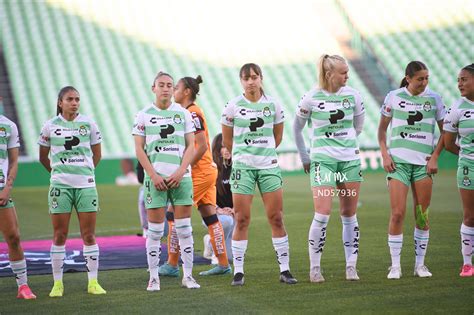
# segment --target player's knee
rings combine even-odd
[[[236,228],[239,230],[244,230],[248,228],[250,221],[250,217],[248,216],[238,216],[240,217],[236,219]]]
[[[65,231],[55,231],[54,234],[54,244],[57,245],[61,245],[65,244],[67,237],[67,232]]]
[[[396,211],[391,214],[391,223],[399,225],[403,223],[404,216],[401,211]]]
[[[271,225],[274,229],[282,229],[283,227],[283,220],[281,214],[281,212],[273,214],[269,217],[269,221]]]
[[[95,244],[95,235],[92,233],[88,233],[84,234],[82,238],[83,238],[83,241],[85,245],[91,245]]]
[[[10,248],[18,248],[20,245],[20,236],[18,232],[16,231],[13,232],[6,235],[5,236],[5,240]]]

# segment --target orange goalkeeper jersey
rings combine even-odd
[[[197,104],[193,103],[186,108],[191,114],[196,129],[195,134],[199,133],[204,132],[206,139],[207,147],[208,147],[206,151],[202,157],[192,168],[192,177],[199,176],[203,174],[208,174],[211,172],[216,172],[216,169],[213,165],[213,163],[207,124],[205,117],[200,107]]]

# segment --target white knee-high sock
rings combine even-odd
[[[158,278],[158,268],[160,260],[161,248],[161,239],[163,235],[164,231],[164,223],[156,223],[148,222],[148,229],[146,243],[147,259],[150,276],[150,279],[154,278]]]
[[[359,250],[359,242],[360,234],[357,216],[353,215],[354,216],[348,217],[341,216],[341,220],[343,225],[342,233],[346,262],[346,267],[350,266],[355,267],[357,263],[358,256]]]
[[[403,234],[397,235],[390,235],[389,233],[388,238],[388,245],[390,249],[390,253],[393,267],[400,267],[400,261],[401,251],[403,243]]]
[[[310,266],[311,268],[320,266],[320,262],[326,239],[326,229],[330,216],[331,215],[326,215],[315,213],[310,227],[308,239],[308,246],[310,261]]]
[[[88,280],[97,279],[98,275],[99,259],[99,248],[98,244],[88,246],[86,245],[83,246],[83,255],[85,259],[88,272]]]
[[[283,236],[285,237],[276,238],[272,238],[273,247],[274,247],[276,253],[278,264],[279,262],[280,272],[281,272],[289,270],[289,248],[288,235]]]
[[[463,257],[463,264],[466,265],[472,265],[472,254],[474,246],[474,227],[470,227],[465,225],[466,224],[462,224],[461,227],[460,231],[461,237],[461,250]]]
[[[424,260],[426,253],[428,245],[429,239],[429,230],[426,231],[418,229],[415,226],[414,235],[414,242],[416,259],[415,263],[415,267],[421,266],[424,265]]]
[[[191,218],[185,218],[183,219],[175,219],[176,232],[179,240],[180,251],[183,262],[183,276],[185,277],[192,276],[193,262],[194,253],[192,229]]]
[[[17,261],[10,261],[10,266],[15,276],[18,287],[22,285],[27,284],[27,268],[26,261],[27,260],[24,259]]]
[[[248,243],[248,240],[232,240],[233,266],[234,264],[234,275],[238,273],[244,273],[244,269],[243,268],[245,255]]]
[[[51,262],[54,281],[62,281],[63,275],[63,271],[64,259],[66,254],[65,245],[59,246],[53,244],[51,247],[50,252]]]

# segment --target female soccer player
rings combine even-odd
[[[230,183],[231,170],[232,162],[231,155],[227,149],[222,144],[222,134],[220,133],[214,137],[212,144],[212,156],[213,160],[216,165],[218,172],[216,183],[216,202],[217,204],[216,211],[218,218],[222,225],[224,233],[226,248],[230,250],[231,246],[232,234],[234,226],[234,217],[235,213],[233,208],[232,195]],[[204,245],[203,257],[213,260],[215,256],[213,252],[209,234],[204,235]],[[229,259],[232,259],[232,250],[228,254]]]
[[[361,167],[357,137],[363,129],[364,115],[363,101],[358,91],[350,87],[346,86],[349,68],[345,59],[337,55],[324,55],[320,58],[318,70],[319,74],[319,87],[312,89],[303,96],[297,108],[294,125],[295,139],[303,166],[306,173],[310,172],[314,206],[314,215],[309,233],[310,281],[317,283],[325,281],[321,271],[320,262],[326,238],[326,230],[330,215],[333,196],[339,196],[340,204],[340,213],[343,226],[343,241],[346,263],[346,280],[359,280],[356,268],[359,244],[359,227],[356,214],[360,185],[362,180]],[[302,133],[306,121],[310,121],[311,156],[308,156]]]
[[[474,276],[474,269],[472,266],[472,249],[474,245],[474,64],[470,64],[461,70],[458,77],[458,85],[462,98],[455,103],[449,110],[444,122],[444,145],[447,150],[459,156],[457,176],[457,180],[463,206],[464,219],[460,229],[461,237],[461,250],[463,257],[463,266],[461,270],[460,276],[465,277]],[[459,136],[459,147],[455,142]]]
[[[381,109],[381,117],[378,129],[378,139],[383,160],[383,166],[386,172],[391,204],[391,214],[389,228],[388,243],[390,250],[392,265],[389,269],[388,279],[399,279],[402,275],[400,263],[400,258],[403,240],[403,222],[406,210],[406,201],[409,188],[411,185],[414,202],[414,212],[416,224],[414,235],[416,262],[413,274],[418,277],[431,277],[432,275],[424,263],[429,237],[429,224],[428,215],[433,183],[432,175],[437,173],[437,159],[443,147],[442,137],[433,152],[433,146],[435,126],[437,124],[441,132],[445,112],[445,108],[441,98],[438,94],[428,88],[429,72],[425,64],[419,61],[412,61],[406,66],[405,75],[399,89],[389,92]],[[391,134],[389,148],[386,143],[387,128],[391,123]]]
[[[272,241],[280,268],[280,281],[289,284],[297,283],[296,279],[291,275],[289,265],[289,247],[288,238],[283,221],[282,180],[276,150],[282,139],[284,115],[283,110],[279,102],[264,93],[262,86],[263,75],[260,67],[252,62],[242,66],[239,74],[244,93],[228,102],[224,110],[221,121],[224,146],[231,152],[233,161],[231,181],[236,222],[232,239],[234,274],[232,285],[244,285],[244,258],[248,241],[248,228],[250,221],[250,212],[256,183],[261,193],[267,217],[272,229]]]
[[[79,113],[80,101],[80,94],[73,86],[66,86],[60,90],[57,103],[57,116],[47,121],[43,127],[38,141],[40,161],[51,175],[50,186],[48,201],[54,232],[53,241],[51,248],[51,257],[54,285],[49,295],[51,297],[63,297],[64,289],[62,280],[63,274],[63,265],[66,252],[65,244],[67,237],[72,208],[76,209],[79,221],[81,236],[84,243],[83,252],[88,272],[88,294],[107,294],[97,281],[99,261],[99,248],[95,238],[96,214],[99,208],[99,202],[95,182],[94,170],[101,158],[101,134],[95,122],[90,118]]]
[[[20,240],[19,228],[14,204],[10,196],[14,181],[16,177],[18,169],[18,159],[20,142],[18,131],[16,124],[3,115],[0,115],[0,153],[1,151],[0,163],[0,229],[7,244],[10,266],[15,276],[18,287],[18,293],[17,298],[22,299],[36,299],[36,297],[32,292],[27,283],[27,266]],[[6,167],[6,163],[8,167],[7,175],[2,172]]]
[[[202,79],[199,74],[197,78],[185,77],[179,80],[175,88],[174,95],[174,100],[190,112],[195,126],[194,138],[195,142],[194,145],[195,151],[191,161],[193,186],[194,204],[197,206],[202,218],[208,229],[213,250],[217,257],[218,261],[218,265],[212,269],[200,273],[200,275],[213,275],[228,274],[232,272],[227,257],[223,227],[218,218],[216,211],[216,186],[217,170],[212,160],[212,155],[210,150],[208,129],[206,120],[203,111],[195,102],[200,89],[198,84],[202,83]],[[179,247],[176,241],[176,230],[173,223],[172,213],[168,213],[168,225],[171,232],[168,241],[168,262],[159,268],[159,275],[178,275],[179,270],[178,265],[179,254],[177,249]]]
[[[191,289],[196,289],[200,287],[192,277],[193,259],[194,252],[191,219],[191,215],[193,199],[193,191],[190,168],[189,166],[194,154],[194,126],[190,113],[179,105],[171,101],[174,87],[173,78],[167,73],[159,72],[153,81],[152,90],[156,97],[154,102],[139,112],[136,116],[132,133],[134,136],[136,156],[146,173],[144,184],[145,188],[145,198],[148,220],[148,234],[146,242],[147,257],[150,275],[147,291],[160,291],[160,283],[158,269],[161,250],[160,242],[164,232],[165,211],[169,202],[174,207],[175,215],[175,225],[183,262],[183,273],[182,286]]]

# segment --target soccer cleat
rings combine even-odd
[[[244,274],[239,272],[235,274],[233,280],[231,284],[233,286],[243,286],[244,284]]]
[[[319,266],[311,268],[310,273],[310,282],[315,283],[321,283],[325,281],[324,277],[323,277],[321,268]]]
[[[462,277],[469,277],[474,276],[474,269],[472,265],[466,264],[462,267],[460,275]]]
[[[209,270],[200,272],[199,275],[201,276],[220,275],[229,274],[232,272],[232,268],[229,265],[225,267],[222,267],[218,265]]]
[[[211,259],[213,254],[212,244],[211,243],[209,234],[205,234],[203,238],[204,248],[203,253],[203,257],[207,259]]]
[[[155,291],[159,291],[160,289],[160,282],[159,278],[151,278],[149,281],[147,288],[147,291],[151,292]]]
[[[414,276],[423,278],[427,277],[431,277],[432,275],[428,269],[425,265],[423,265],[415,267],[414,272]]]
[[[190,289],[196,289],[200,288],[200,286],[192,276],[187,276],[189,277],[183,277],[182,282],[182,287],[184,287]]]
[[[53,287],[50,293],[49,294],[50,297],[62,297],[64,292],[64,288],[63,283],[61,280],[55,280],[54,283]]]
[[[88,283],[88,293],[91,294],[97,295],[106,294],[106,292],[100,285],[97,280],[98,279],[90,279]]]
[[[346,280],[353,281],[358,281],[359,279],[359,275],[358,277],[357,271],[355,267],[356,266],[349,266],[347,267],[346,268]]]
[[[180,273],[179,267],[177,266],[175,267],[167,263],[166,263],[159,267],[159,275],[162,276],[175,277],[179,277]]]
[[[387,275],[387,279],[400,279],[402,275],[401,268],[402,267],[398,267],[393,266],[389,267],[389,274]]]
[[[17,299],[36,299],[36,295],[32,293],[31,289],[29,288],[28,284],[22,284],[18,289]]]
[[[290,272],[291,271],[287,270],[280,273],[280,282],[288,284],[295,284],[298,282],[293,276]]]

